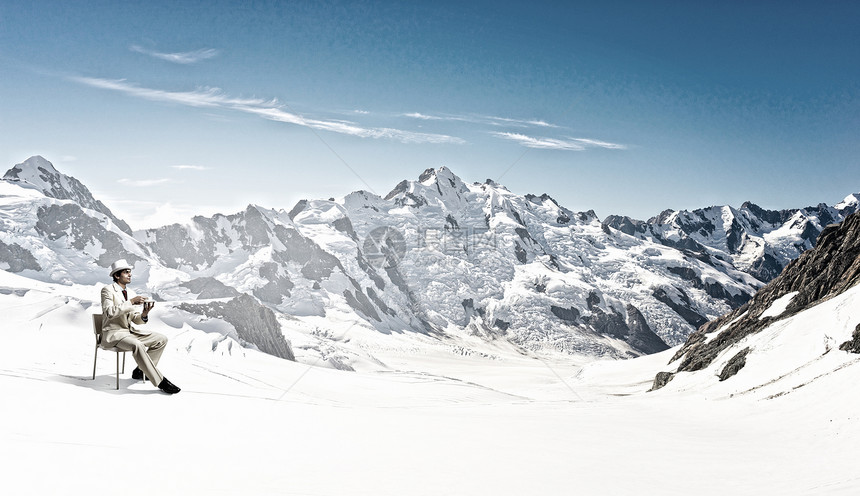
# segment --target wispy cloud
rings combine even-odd
[[[517,133],[501,132],[492,133],[490,134],[504,139],[516,142],[526,147],[531,148],[545,149],[564,150],[582,151],[586,148],[579,143],[550,138],[537,138]]]
[[[537,119],[529,119],[529,120],[505,118],[501,117],[488,116],[484,117],[493,124],[496,125],[510,125],[522,127],[558,128],[559,126],[545,122],[545,121]]]
[[[204,166],[196,165],[174,165],[170,167],[172,168],[182,170],[192,170],[201,171],[208,170],[208,168]]]
[[[415,132],[391,128],[370,128],[346,121],[314,119],[305,117],[289,111],[275,99],[241,98],[232,97],[217,88],[204,88],[193,91],[176,92],[142,87],[129,83],[125,80],[114,80],[97,78],[73,77],[73,81],[93,87],[121,92],[129,95],[154,101],[161,101],[196,107],[227,109],[252,114],[269,120],[302,126],[316,130],[333,132],[362,138],[391,139],[407,143],[464,144],[466,140],[448,135]]]
[[[407,117],[422,120],[464,120],[460,118],[448,117],[444,117],[427,115],[416,112],[401,114],[405,117]]]
[[[496,126],[531,127],[554,128],[560,127],[538,119],[515,119],[502,117],[475,115],[477,116],[461,115],[430,115],[417,112],[400,114],[401,116],[420,120],[433,121],[463,122]]]
[[[93,87],[121,92],[133,96],[155,101],[162,101],[197,107],[209,107],[218,108],[229,107],[236,108],[244,106],[256,107],[277,105],[277,99],[270,100],[234,98],[226,95],[218,88],[204,88],[193,91],[181,92],[174,92],[140,87],[130,83],[123,79],[112,80],[108,79],[80,77],[72,77],[71,80]]]
[[[622,150],[627,149],[627,145],[611,143],[592,139],[580,138],[571,138],[572,141],[579,143],[587,147],[596,147],[608,149],[618,149]]]
[[[219,54],[219,50],[208,48],[185,52],[181,52],[167,53],[146,49],[137,45],[132,45],[129,50],[156,58],[179,64],[192,64],[197,62],[215,57]]]
[[[136,187],[149,187],[158,185],[170,182],[170,179],[165,178],[153,179],[134,179],[122,178],[117,180],[118,183],[129,186]]]
[[[545,149],[576,151],[582,151],[591,147],[597,147],[609,149],[627,149],[625,145],[610,143],[596,140],[579,138],[570,138],[562,139],[539,137],[533,137],[518,133],[500,132],[495,132],[491,135],[504,139],[516,142],[528,148]]]

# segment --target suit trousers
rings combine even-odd
[[[124,351],[131,351],[134,359],[140,369],[152,383],[157,387],[164,378],[158,370],[157,365],[163,352],[167,342],[167,336],[156,332],[153,332],[145,335],[141,334],[130,333],[115,344],[115,347]]]

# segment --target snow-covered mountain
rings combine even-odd
[[[29,188],[34,188],[48,197],[63,200],[72,200],[81,207],[102,213],[112,220],[114,224],[127,234],[131,234],[131,229],[126,223],[118,218],[100,201],[95,199],[90,192],[81,182],[74,178],[60,173],[50,162],[40,156],[33,156],[22,163],[16,165],[5,173],[3,180],[13,182]]]
[[[728,206],[715,206],[691,211],[677,211],[667,210],[647,221],[642,221],[620,216],[609,216],[604,220],[604,224],[641,239],[648,239],[677,248],[716,266],[726,262],[764,282],[768,282],[777,276],[787,264],[805,251],[813,247],[819,234],[827,225],[841,222],[844,218],[858,210],[860,195],[852,194],[833,207],[823,204],[812,207],[776,211],[763,209],[751,202],[746,202],[738,209]]]
[[[753,278],[728,266],[719,270],[676,249],[604,228],[593,212],[570,212],[548,196],[518,196],[492,181],[468,185],[445,167],[424,172],[417,181],[402,181],[384,198],[360,190],[339,200],[302,200],[289,213],[252,206],[232,216],[196,217],[190,226],[173,225],[136,233],[136,238],[166,265],[212,283],[250,293],[279,311],[292,316],[325,315],[328,308],[348,309],[382,332],[410,331],[435,334],[462,332],[491,340],[503,339],[530,350],[548,349],[592,355],[626,356],[663,350],[667,342],[679,342],[701,324],[744,302],[759,283]],[[162,287],[161,296],[182,297],[184,289]]]
[[[734,240],[740,237],[749,248],[759,238],[767,253],[778,253],[785,259],[811,242],[802,236],[828,220],[838,220],[858,203],[855,195],[833,208],[821,206],[813,218],[808,208],[793,214],[757,214],[751,203],[736,211],[727,207],[669,214],[645,223],[615,216],[601,222],[593,212],[571,212],[546,195],[516,195],[493,181],[467,184],[445,167],[425,171],[416,181],[402,181],[384,198],[361,190],[335,200],[302,200],[288,212],[252,205],[236,214],[194,218],[191,223],[133,232],[133,236],[75,179],[62,175],[41,157],[34,157],[10,170],[2,184],[0,260],[8,270],[43,281],[90,284],[103,280],[104,268],[119,257],[136,264],[136,282],[159,299],[213,319],[225,300],[247,294],[282,319],[296,319],[315,329],[322,318],[343,318],[383,333],[414,333],[441,338],[457,335],[510,343],[526,351],[554,351],[592,356],[624,357],[656,352],[684,341],[697,327],[745,303],[765,283]],[[371,358],[334,340],[325,343],[340,351],[329,364],[342,369]],[[320,350],[318,340],[308,346]]]
[[[841,224],[828,226],[821,234],[816,247],[805,252],[745,305],[701,327],[676,352],[665,370],[656,375],[653,388],[658,389],[670,384],[677,388],[694,381],[701,387],[724,381],[741,393],[751,392],[782,380],[783,389],[778,394],[787,394],[783,383],[792,382],[795,388],[860,360],[855,354],[860,353],[860,235],[860,212],[849,215]],[[751,377],[761,378],[762,374],[746,373],[746,367],[767,371],[773,380],[766,383],[749,382]],[[676,384],[675,377],[683,377]]]
[[[136,266],[135,283],[144,282],[155,298],[160,281],[168,281],[174,285],[190,281],[185,273],[165,267],[146,247],[133,237],[127,225],[115,218],[102,203],[94,199],[88,189],[74,178],[61,174],[48,162],[40,157],[33,157],[7,172],[0,187],[0,268],[38,281],[65,284],[101,285],[110,282],[107,269],[115,260],[123,258]],[[241,299],[242,305],[229,304],[218,315],[232,327],[226,333],[246,345],[257,347],[282,358],[293,358],[292,352],[273,316],[264,315],[269,310],[253,299]],[[208,307],[196,306],[197,312],[204,315],[212,312]],[[253,326],[242,325],[250,320],[258,324]],[[240,297],[238,292],[230,296]]]
[[[28,169],[20,169],[24,163],[16,167],[20,175],[13,180],[0,181],[0,222],[2,226],[0,242],[0,262],[5,270],[18,273],[38,280],[65,283],[75,282],[85,284],[104,280],[104,273],[113,261],[119,258],[127,258],[132,263],[150,259],[147,249],[121,228],[105,213],[80,204],[60,191],[54,191],[55,196],[48,196],[21,178],[21,172],[33,172]],[[88,191],[81,186],[83,193],[90,195]]]

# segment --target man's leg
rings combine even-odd
[[[157,369],[146,345],[142,340],[151,336],[130,335],[124,338],[116,344],[116,348],[126,351],[131,351],[138,366],[157,388],[161,382],[163,377]],[[156,346],[158,342],[162,343],[154,353],[157,362],[163,351],[166,340],[162,334],[160,340],[157,336],[153,339],[147,339],[147,342],[151,342]]]
[[[147,335],[135,335],[139,341],[147,347],[147,352],[153,364],[157,367],[168,340],[166,336],[157,332],[153,332]]]

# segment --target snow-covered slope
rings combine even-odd
[[[105,273],[112,262],[119,258],[125,258],[132,263],[149,260],[148,250],[132,237],[121,230],[106,214],[80,205],[72,200],[49,197],[18,182],[0,181],[0,250],[0,265],[6,270],[44,281],[85,284],[105,279]]]
[[[731,306],[736,291],[761,285],[727,259],[626,234],[599,222],[593,214],[569,212],[547,196],[518,196],[493,183],[466,185],[444,168],[400,184],[386,199],[358,191],[338,201],[303,201],[288,213],[251,206],[246,211],[128,235],[104,214],[12,181],[0,181],[0,338],[0,384],[5,406],[0,411],[0,487],[5,495],[100,494],[118,490],[131,494],[572,494],[856,494],[860,489],[854,453],[860,440],[860,396],[850,393],[860,378],[860,213],[824,230],[817,244],[742,307],[702,327],[682,346],[631,360],[594,361],[593,356],[547,352],[556,348],[618,356],[649,336],[643,329],[694,318],[687,311]],[[114,390],[114,354],[100,352],[94,380],[91,314],[99,312],[98,290],[107,277],[101,259],[119,255],[135,260],[135,284],[159,299],[148,324],[170,338],[160,368],[184,390],[173,397],[129,378],[130,365]],[[114,461],[131,466],[158,459],[157,479],[141,486],[129,482],[127,473],[110,468]],[[158,428],[156,434],[115,430],[140,417]],[[836,208],[840,215],[857,202],[850,197]]]
[[[819,378],[860,361],[856,353],[860,353],[860,226],[860,212],[849,216],[842,224],[829,226],[820,236],[816,248],[806,252],[788,266],[781,275],[756,294],[753,300],[732,312],[699,328],[674,355],[664,371],[657,375],[653,388],[707,388],[738,394],[786,394]],[[770,374],[766,383],[759,382],[766,372]]]
[[[167,376],[183,388],[181,394],[169,396],[123,373],[119,392],[114,389],[114,355],[100,352],[94,381],[91,313],[99,311],[96,286],[45,283],[0,270],[0,337],[0,387],[5,399],[0,414],[0,487],[4,494],[20,495],[129,493],[297,495],[588,494],[722,495],[726,494],[839,495],[860,492],[855,456],[860,434],[858,395],[850,394],[860,377],[860,364],[846,353],[835,349],[818,362],[780,380],[779,355],[804,353],[807,345],[821,346],[799,320],[785,327],[770,359],[758,358],[723,384],[710,374],[680,376],[658,392],[646,392],[653,376],[676,350],[631,360],[598,362],[585,366],[562,355],[528,356],[505,344],[463,337],[457,347],[425,335],[385,334],[333,319],[318,333],[344,337],[371,352],[378,359],[351,374],[319,367],[320,358],[297,364],[241,346],[217,320],[196,319],[166,303],[158,303],[149,324],[170,338],[160,366]],[[815,315],[815,332],[826,330],[837,343],[844,335],[835,325],[857,301],[858,293],[851,290]],[[157,478],[137,485],[113,465],[136,467],[147,460],[157,460]],[[291,336],[304,332],[299,321],[285,321],[284,332]],[[142,418],[155,429],[119,433]],[[753,385],[774,382],[770,387],[741,394]],[[744,381],[732,390],[718,390],[735,380]]]

